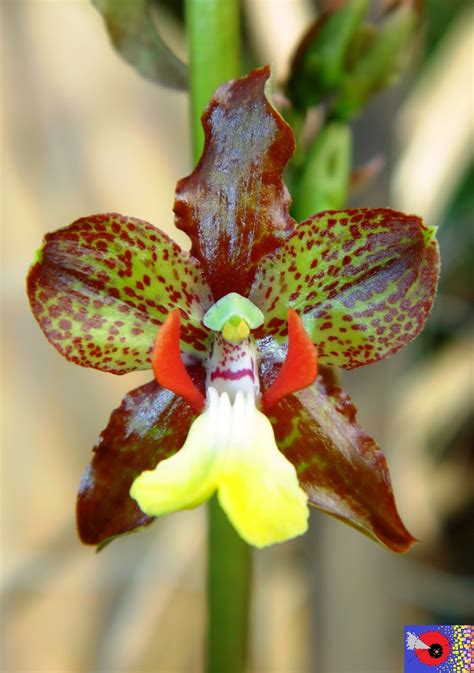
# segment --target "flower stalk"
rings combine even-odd
[[[215,90],[223,83],[240,75],[239,58],[239,4],[237,0],[185,0],[190,78],[191,120],[193,156],[195,162],[199,159],[203,146],[203,132],[201,124],[201,116]]]
[[[250,593],[251,555],[250,547],[242,540],[231,525],[214,495],[208,506],[207,640],[206,651],[206,673],[242,673],[246,670]],[[195,162],[201,155],[204,140],[201,122],[201,115],[215,89],[225,81],[239,76],[239,10],[237,0],[186,0],[186,21],[188,40],[190,75],[191,118],[193,156]]]

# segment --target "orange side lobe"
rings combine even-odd
[[[180,396],[184,399],[198,412],[202,411],[205,403],[205,399],[201,392],[197,389],[183,363],[180,351],[180,325],[181,321],[179,307],[170,312],[160,329],[156,338],[151,360],[155,378],[159,384]]]
[[[277,377],[270,387],[265,391],[262,401],[265,413],[268,413],[273,406],[284,397],[312,384],[317,377],[317,351],[305,330],[303,324],[296,311],[288,309],[288,349],[286,358]]]

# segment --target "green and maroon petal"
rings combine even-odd
[[[79,534],[83,543],[103,546],[114,537],[125,534],[152,522],[153,518],[144,514],[129,494],[132,482],[144,470],[154,469],[159,461],[172,455],[184,445],[190,425],[196,414],[184,400],[153,381],[129,392],[119,407],[112,414],[108,424],[94,450],[94,456],[81,481],[77,504],[77,522]],[[202,390],[204,378],[203,370],[194,366],[190,371],[195,382]]]
[[[303,222],[281,248],[261,261],[249,297],[266,315],[265,323],[256,334],[260,338],[271,336],[278,341],[286,340],[286,316],[288,307],[295,309],[303,320],[306,330],[318,348],[319,362],[349,369],[374,362],[393,354],[413,339],[421,330],[429,314],[435,295],[439,271],[439,255],[434,228],[425,226],[419,218],[387,209],[351,209],[346,211],[325,211]]]
[[[225,84],[217,90],[202,118],[205,135],[205,146],[201,160],[192,174],[178,182],[175,202],[176,226],[186,232],[192,239],[192,252],[202,264],[207,279],[216,300],[231,291],[247,296],[259,259],[277,248],[293,230],[294,223],[288,212],[290,199],[282,178],[283,169],[294,151],[294,138],[291,130],[268,100],[266,83],[270,76],[269,67],[253,70],[249,75]]]
[[[185,354],[202,358],[209,349],[209,333],[201,324],[201,318],[212,302],[209,288],[204,280],[197,260],[182,251],[170,238],[150,224],[141,220],[111,213],[82,218],[67,227],[47,235],[28,276],[28,294],[34,315],[45,335],[60,353],[76,364],[118,374],[151,368],[150,358],[158,329],[172,309],[179,307],[182,312],[181,348]]]
[[[387,463],[378,445],[356,423],[356,409],[350,397],[339,388],[319,375],[316,384],[282,400],[272,409],[270,416],[278,447],[295,466],[301,484],[307,493],[310,504],[359,530],[394,551],[406,552],[415,540],[406,529],[400,518],[396,508]]]

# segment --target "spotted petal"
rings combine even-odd
[[[266,95],[266,83],[270,75],[269,67],[255,70],[245,77],[225,84],[217,90],[204,114],[205,148],[199,164],[191,175],[178,182],[175,203],[176,225],[191,237],[193,254],[201,261],[205,274],[216,300],[230,292],[236,292],[244,296],[248,293],[258,261],[281,244],[292,231],[294,223],[288,212],[289,196],[281,178],[283,170],[294,150],[294,139],[290,128],[272,106]]]
[[[349,369],[377,361],[397,352],[420,332],[428,316],[434,298],[439,272],[439,256],[434,227],[426,227],[419,218],[387,209],[352,209],[345,211],[326,211],[303,222],[281,248],[261,261],[249,298],[266,314],[266,323],[260,330],[260,336],[273,335],[278,341],[286,338],[286,316],[288,307],[295,308],[318,350],[319,362]]]
[[[28,276],[28,293],[34,315],[48,339],[63,356],[77,364],[119,374],[151,367],[150,358],[158,329],[171,309],[178,307],[183,311],[181,338],[183,353],[202,357],[209,348],[209,334],[201,325],[201,319],[211,302],[210,291],[202,277],[198,262],[184,252],[163,233],[144,221],[111,213],[83,218],[69,226],[47,235]]]
[[[356,409],[349,396],[339,388],[318,377],[316,384],[300,392],[285,398],[272,410],[270,418],[279,448],[296,468],[300,483],[307,493],[310,504],[350,525],[396,552],[405,552],[415,540],[405,528],[396,509],[387,463],[379,447],[356,423]]]
[[[77,505],[77,521],[80,537],[84,543],[104,545],[113,538],[150,523],[154,519],[143,513],[129,495],[129,489],[134,479],[144,470],[154,468],[161,460],[174,454],[183,444],[195,413],[185,401],[153,381],[132,391],[125,396],[120,407],[113,412],[108,424],[94,450],[94,456],[81,481]],[[195,366],[191,372],[196,383],[202,385],[204,377]]]

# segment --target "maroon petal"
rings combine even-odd
[[[153,518],[144,514],[128,493],[133,481],[142,471],[154,468],[161,460],[174,454],[185,442],[190,425],[196,414],[184,400],[153,381],[128,393],[119,408],[112,413],[109,423],[94,450],[94,456],[81,481],[77,504],[77,524],[80,537],[84,543],[103,546],[115,537],[127,533],[152,522]],[[196,383],[202,388],[203,375],[199,368],[193,368],[192,374]]]
[[[176,225],[192,238],[192,254],[201,261],[207,279],[216,300],[232,291],[247,295],[258,261],[281,244],[292,231],[294,223],[288,212],[289,196],[281,178],[283,170],[294,150],[294,138],[291,130],[268,100],[266,93],[266,83],[270,75],[269,67],[265,67],[254,71],[245,77],[226,83],[217,90],[203,116],[205,147],[200,162],[192,174],[178,182],[175,203]]]
[[[386,460],[377,444],[356,423],[356,409],[350,397],[338,387],[318,376],[316,384],[284,399],[271,411],[270,417],[278,446],[287,458],[295,465],[301,485],[308,494],[310,504],[350,525],[396,552],[406,552],[415,540],[406,529],[397,512]],[[274,374],[267,371],[266,377],[270,380]]]

